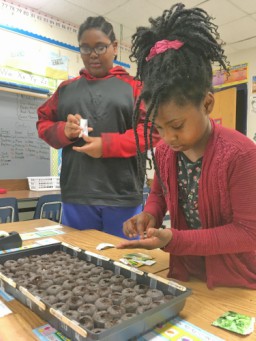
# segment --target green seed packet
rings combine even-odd
[[[122,258],[119,260],[123,263],[132,267],[136,267],[137,268],[143,265],[146,265],[142,262],[141,262],[131,259]]]
[[[140,253],[133,253],[125,254],[123,257],[123,258],[128,259],[132,259],[138,261],[144,261],[154,259],[151,256],[143,253],[138,252]]]
[[[228,311],[222,315],[216,320],[212,323],[212,325],[243,335],[247,335],[253,332],[254,329],[255,319],[256,318],[252,317],[234,312],[232,311]]]

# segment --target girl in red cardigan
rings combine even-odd
[[[218,40],[217,26],[212,23],[211,18],[204,10],[197,8],[185,9],[184,4],[176,4],[169,10],[164,11],[163,15],[155,19],[150,19],[150,28],[139,27],[134,35],[131,56],[138,64],[137,77],[144,82],[144,89],[140,97],[146,103],[148,112],[145,122],[145,130],[150,121],[156,127],[162,139],[156,149],[154,157],[155,175],[150,194],[143,212],[126,221],[123,227],[124,233],[129,237],[141,236],[139,240],[122,242],[117,248],[161,248],[170,254],[170,262],[169,277],[185,281],[194,276],[207,282],[209,288],[216,286],[240,286],[256,289],[256,147],[253,141],[238,132],[214,123],[209,117],[214,105],[214,97],[212,85],[212,63],[218,63],[221,69],[228,70],[225,54]],[[171,212],[171,229],[163,229],[159,228],[167,211]],[[138,156],[143,176],[145,172],[145,156],[138,147]],[[134,119],[135,132],[138,114],[135,110]]]

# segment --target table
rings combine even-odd
[[[33,215],[35,210],[36,204],[36,203],[40,197],[44,195],[55,194],[61,194],[60,190],[37,191],[35,191],[27,190],[23,189],[25,190],[8,190],[6,194],[1,194],[0,197],[1,198],[15,197],[18,201],[19,219],[22,220],[33,219]]]
[[[229,310],[241,313],[252,317],[256,317],[256,291],[247,289],[219,287],[212,289],[207,288],[206,284],[196,279],[192,279],[191,281],[187,282],[176,281],[179,283],[187,287],[192,289],[192,295],[187,298],[185,306],[179,315],[180,317],[197,326],[213,334],[222,338],[227,341],[241,341],[242,338],[246,341],[256,341],[256,330],[248,336],[241,336],[210,325],[211,323],[224,313]],[[164,270],[156,274],[162,278],[167,278],[168,270]]]
[[[19,202],[24,201],[32,201],[40,199],[38,198],[44,195],[55,194],[60,194],[60,190],[42,191],[21,190],[9,190],[11,191],[7,191],[5,194],[1,194],[0,197],[1,198],[15,197]]]
[[[211,333],[220,337],[227,341],[237,341],[243,339],[247,341],[256,341],[256,332],[246,337],[238,336],[230,332],[211,326],[213,321],[226,311],[231,310],[252,316],[256,316],[256,291],[237,288],[216,288],[212,290],[207,289],[206,284],[194,279],[189,282],[177,282],[192,289],[192,295],[188,297],[184,308],[180,313],[180,317]],[[22,341],[38,340],[31,330],[46,323],[29,309],[16,300],[5,303],[14,313],[0,319],[0,341],[11,341],[15,340]],[[99,231],[92,230],[80,231],[64,226],[63,231],[67,233],[53,237],[59,240],[105,256],[115,260],[119,259],[125,250],[110,249],[98,251],[94,248],[101,242],[106,242],[114,244],[122,239]],[[158,259],[154,266],[139,268],[145,271],[151,272],[160,277],[167,278],[168,259],[169,255],[160,250],[145,251]],[[44,219],[5,224],[1,228],[9,232],[15,230],[21,233],[34,231],[35,227],[54,225],[57,223]],[[28,241],[24,241],[24,245],[33,244],[32,240]],[[134,252],[140,251],[145,252],[144,250],[135,249]]]

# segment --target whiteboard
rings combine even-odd
[[[37,115],[37,109],[46,99],[38,98],[33,96],[4,92],[0,92],[0,175],[0,179],[23,179],[29,176],[50,176],[50,147],[43,140],[39,139],[36,127]]]

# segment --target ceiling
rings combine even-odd
[[[179,0],[85,0],[17,0],[12,3],[35,9],[74,25],[78,26],[89,16],[93,16],[102,15],[112,23],[118,40],[123,45],[130,46],[131,36],[135,31],[137,26],[148,25],[148,18],[152,16],[154,17],[162,14],[162,11],[169,8]],[[183,0],[182,2],[188,7],[192,7],[196,6],[204,9],[215,18],[215,23],[219,26],[219,30],[222,40],[226,42],[225,51],[227,55],[243,50],[256,47],[256,0]]]

